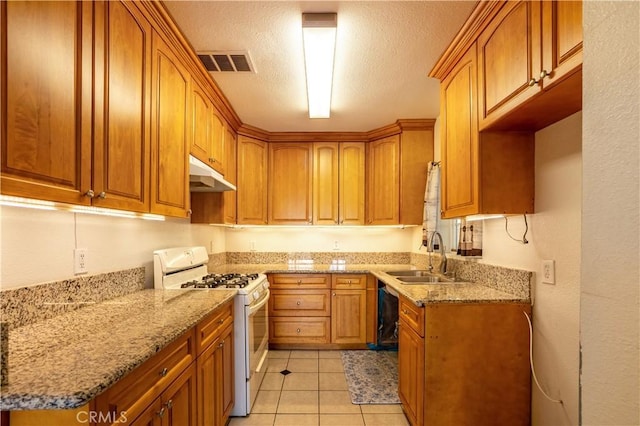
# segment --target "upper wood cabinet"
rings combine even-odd
[[[93,182],[92,188],[95,192],[94,205],[137,212],[148,212],[150,196],[149,180],[150,172],[150,126],[151,74],[150,70],[152,29],[150,24],[133,3],[113,1],[95,3],[95,77],[94,88],[95,104],[94,109]]]
[[[237,144],[237,224],[256,224],[263,225],[267,224],[267,193],[268,147],[267,143],[259,140],[242,135],[239,135]]]
[[[307,143],[269,143],[269,168],[268,191],[269,197],[268,212],[268,223],[273,224],[312,224],[312,145]]]
[[[226,224],[236,224],[236,207],[237,191],[224,191],[222,192],[191,192],[191,206],[192,212],[191,219],[191,223]],[[233,184],[237,183],[236,152],[237,154],[236,135],[231,129],[227,127],[225,141],[225,150],[226,180]]]
[[[582,54],[582,3],[577,1],[520,1],[506,3],[493,18],[478,38],[479,106],[479,129],[524,129],[537,130],[581,109],[581,73],[573,74],[581,70]],[[555,84],[564,80],[568,80],[561,86]]]
[[[344,224],[353,225],[364,225],[365,171],[365,144],[360,142],[318,142],[313,144],[313,223],[324,225]]]
[[[212,144],[212,130],[213,106],[207,95],[198,82],[192,76],[191,83],[191,138],[190,153],[201,161],[206,164],[210,164]]]
[[[225,122],[221,115],[213,108],[212,122],[211,120],[212,125],[211,154],[210,163],[213,168],[222,174],[225,175],[224,155],[225,147],[226,127],[227,127]]]
[[[534,208],[534,135],[530,132],[489,132],[479,133],[477,127],[476,89],[476,50],[474,45],[458,62],[441,84],[441,156],[442,160],[441,187],[441,217],[447,218],[478,214],[532,213]]]
[[[400,177],[399,173],[400,135],[395,135],[368,143],[367,149],[367,224],[373,224],[378,225],[399,223],[399,187]]]
[[[88,2],[2,2],[0,6],[2,43],[2,171],[1,189],[3,194],[78,204],[91,204],[91,199],[83,195],[92,188],[91,156],[92,152],[92,26],[93,4]]]
[[[151,150],[152,165],[151,170],[151,212],[171,216],[187,217],[189,208],[188,155],[191,128],[190,124],[190,76],[177,56],[160,35],[154,32],[153,39],[152,80],[155,87],[152,91]]]
[[[367,149],[367,224],[375,225],[396,224],[421,224],[423,219],[424,195],[426,184],[428,165],[433,159],[433,123],[405,124],[401,123],[401,127],[407,125],[400,134],[386,137],[369,143]]]

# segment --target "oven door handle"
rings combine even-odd
[[[269,288],[265,290],[264,296],[260,299],[256,303],[249,305],[249,316],[253,315],[256,312],[264,306],[268,301],[270,294]]]

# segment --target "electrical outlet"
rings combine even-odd
[[[333,250],[335,251],[339,251],[340,249],[339,241],[335,240],[337,241],[334,241],[334,245]]]
[[[88,248],[78,248],[74,250],[74,274],[78,275],[79,274],[83,274],[88,272],[87,264],[88,258]]]
[[[542,282],[548,284],[555,284],[555,260],[543,260],[542,265]]]
[[[254,252],[255,250],[256,252],[256,241],[252,240],[249,242],[250,246],[250,251]]]

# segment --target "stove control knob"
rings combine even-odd
[[[253,294],[253,296],[254,300],[258,300],[260,296],[260,293],[257,291],[256,290]]]

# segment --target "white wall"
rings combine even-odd
[[[533,286],[534,360],[538,378],[543,388],[551,397],[564,400],[562,405],[548,401],[534,385],[532,389],[532,425],[577,425],[579,416],[579,357],[581,214],[581,136],[582,114],[577,113],[536,133],[535,142],[535,214],[528,216],[529,231],[526,238],[530,242],[526,245],[512,240],[505,232],[505,221],[501,219],[486,220],[484,224],[483,245],[483,263],[535,271]],[[556,285],[542,284],[541,263],[543,259],[555,260]],[[509,233],[516,238],[521,238],[525,229],[523,217],[509,217]]]
[[[339,250],[336,252],[403,252],[410,251],[413,231],[416,227],[399,228],[377,227],[279,227],[257,228],[228,228],[226,234],[226,250],[230,252],[246,252],[251,251],[251,244],[253,240],[255,250],[265,252],[321,252],[334,251],[337,242]]]
[[[637,1],[625,2],[586,1],[584,6],[583,109],[583,166],[581,328],[582,362],[581,384],[582,390],[582,425],[640,425],[640,272],[639,268],[640,238],[640,187],[639,183],[640,153],[640,5]]]
[[[45,211],[5,206],[0,209],[0,266],[0,285],[3,289],[25,286],[73,277],[73,251],[75,247],[88,248],[88,273],[93,274],[142,266],[146,267],[146,286],[152,286],[153,273],[152,266],[152,250],[183,245],[204,245],[212,253],[225,252],[225,238],[224,229],[205,225],[191,225],[187,219],[168,219],[164,222],[92,215],[59,211]]]

